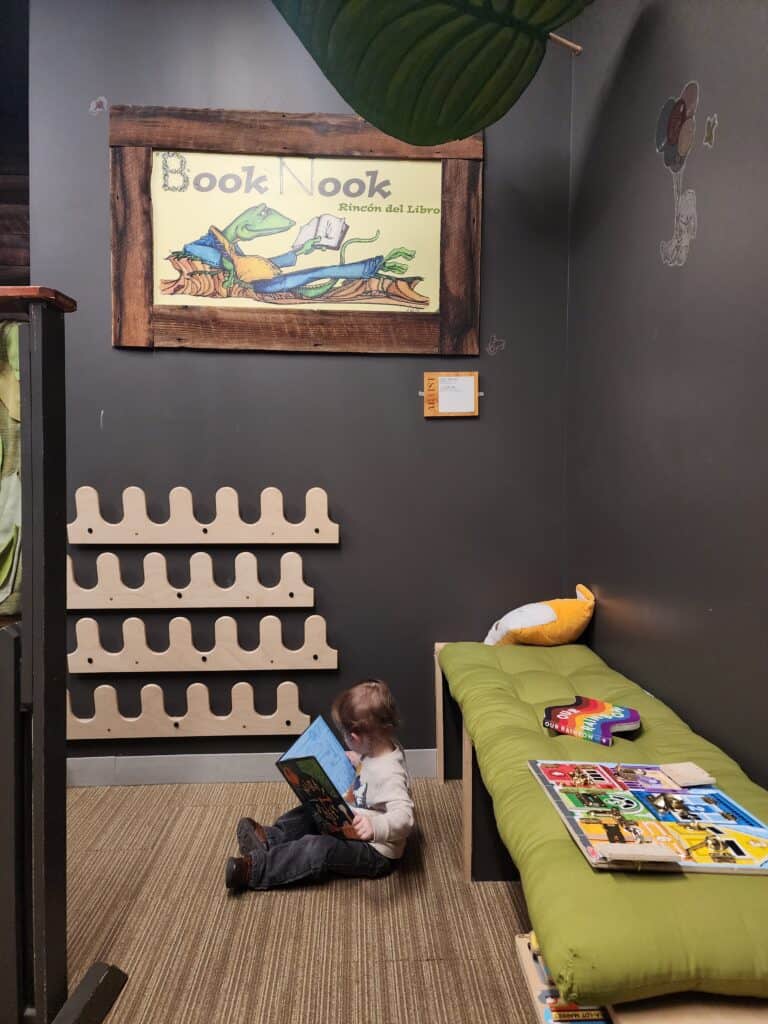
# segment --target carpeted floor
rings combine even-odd
[[[236,852],[233,831],[237,818],[246,814],[267,822],[289,807],[290,794],[283,783],[156,786],[70,789],[68,837],[70,979],[73,987],[95,959],[114,963],[128,973],[129,981],[107,1021],[111,1024],[324,1024],[337,1020],[370,1024],[531,1024],[535,1021],[514,953],[514,935],[528,926],[520,888],[504,883],[465,884],[460,878],[460,784],[420,780],[413,787],[421,833],[398,872],[385,880],[335,880],[328,884],[233,897],[222,884],[225,858]]]

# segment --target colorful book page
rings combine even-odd
[[[654,814],[641,800],[638,794],[627,791],[561,789],[556,791],[558,800],[565,805],[566,810],[581,814],[618,812],[628,818],[635,820],[654,820]]]
[[[670,833],[666,826],[656,821],[646,821],[629,820],[618,814],[582,817],[578,823],[588,840],[595,848],[595,853],[600,856],[600,843],[617,843],[635,845],[656,844],[675,853],[679,860],[685,857],[685,847],[675,836]]]
[[[331,834],[341,834],[351,839],[357,838],[351,827],[352,815],[348,806],[316,758],[312,756],[294,758],[282,758],[276,763],[279,769],[301,802],[309,806],[320,831]]]
[[[683,788],[658,766],[622,763],[614,765],[610,768],[610,774],[630,790],[678,791]]]
[[[768,871],[768,829],[751,829],[711,825],[696,826],[677,824],[668,824],[666,829],[675,836],[683,847],[686,864],[711,869],[736,870],[758,866]]]
[[[719,789],[707,786],[673,789],[669,777],[656,765],[625,765],[616,763],[532,761],[528,764],[584,855],[595,868],[638,867],[692,871],[768,873],[768,827]],[[629,852],[634,846],[638,851],[635,864]]]
[[[547,782],[559,788],[566,787],[588,789],[626,789],[625,784],[613,776],[606,765],[584,762],[533,761],[539,766]]]
[[[717,824],[736,826],[742,825],[758,829],[762,827],[761,822],[717,789],[707,788],[703,789],[668,792],[650,791],[638,794],[639,798],[658,820],[667,822]]]

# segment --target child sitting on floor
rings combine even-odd
[[[414,824],[414,814],[404,753],[395,736],[399,720],[393,697],[386,683],[378,680],[366,680],[340,694],[333,703],[332,716],[350,749],[346,754],[359,771],[353,790],[356,811],[352,825],[358,840],[353,840],[320,833],[311,812],[301,805],[285,813],[271,826],[264,826],[247,817],[238,822],[236,833],[240,856],[228,859],[225,879],[227,888],[237,891],[247,888],[265,890],[332,875],[375,878],[391,874],[403,854],[407,838]]]

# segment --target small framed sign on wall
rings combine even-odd
[[[110,112],[112,219],[113,343],[125,347],[172,347],[468,355],[478,354],[479,271],[483,141],[481,136],[433,147],[414,147],[385,135],[357,117],[116,106]]]
[[[450,417],[476,417],[479,413],[479,373],[475,371],[429,371],[424,373],[424,386],[423,393],[425,418]]]

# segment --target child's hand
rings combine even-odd
[[[357,813],[353,818],[352,825],[354,832],[358,839],[365,841],[369,841],[373,839],[373,828],[368,816]]]
[[[354,751],[348,750],[344,752],[354,767],[356,768],[359,766],[361,758],[359,754]]]

